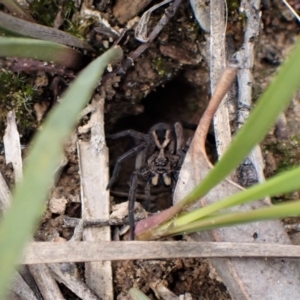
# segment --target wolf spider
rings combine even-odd
[[[113,139],[129,136],[135,140],[136,146],[120,156],[118,158],[115,165],[112,176],[106,189],[110,189],[117,177],[121,166],[122,161],[136,154],[135,169],[131,176],[131,180],[129,194],[129,206],[128,210],[130,229],[130,236],[133,241],[134,237],[134,205],[136,197],[136,191],[139,177],[146,181],[145,188],[146,204],[148,209],[150,204],[150,185],[155,186],[162,185],[175,187],[175,185],[184,157],[186,151],[184,143],[183,130],[182,125],[178,122],[173,125],[165,123],[159,123],[150,128],[148,134],[144,134],[133,130],[126,130],[106,137]]]

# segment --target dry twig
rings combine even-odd
[[[98,96],[94,96],[93,103],[96,109],[92,114],[89,122],[91,130],[91,138],[89,142],[79,141],[78,146],[79,160],[81,180],[81,188],[82,216],[83,220],[104,219],[108,219],[110,206],[109,197],[109,191],[105,190],[109,180],[108,157],[108,150],[105,143],[104,124],[104,100]],[[87,284],[100,298],[107,299],[113,299],[112,274],[111,261],[105,262],[89,262],[85,264],[85,275]],[[106,226],[101,228],[85,228],[83,231],[83,240],[88,241],[110,241],[110,226]]]
[[[174,0],[174,2],[170,4],[170,6],[166,9],[164,14],[161,18],[157,25],[154,28],[150,34],[149,34],[147,43],[145,43],[141,45],[134,51],[130,53],[126,59],[122,62],[120,66],[116,67],[114,70],[103,77],[102,82],[104,82],[109,78],[115,75],[115,74],[119,74],[124,75],[131,66],[133,66],[134,61],[144,52],[158,35],[169,21],[175,14],[182,0]]]
[[[300,258],[300,246],[273,244],[249,243],[211,242],[164,241],[151,241],[151,248],[148,241],[143,242],[137,241],[87,242],[67,242],[63,243],[43,242],[33,242],[28,244],[22,260],[24,264],[50,263],[71,262],[83,262],[94,261],[117,260],[154,259],[183,258],[197,258],[201,257],[212,258],[235,258],[240,261],[242,257],[247,257],[247,261],[252,262],[254,257],[259,258]],[[258,272],[254,272],[255,277]]]

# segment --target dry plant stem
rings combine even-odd
[[[11,289],[15,294],[19,296],[23,299],[35,300],[39,300],[38,299],[34,293],[22,277],[19,272],[15,272],[15,278],[12,286]]]
[[[89,142],[78,141],[78,147],[81,182],[82,220],[104,219],[108,219],[110,206],[109,197],[109,191],[105,190],[109,180],[108,157],[108,150],[105,143],[104,124],[104,100],[96,95],[92,103],[96,109],[92,114],[89,122],[91,127],[91,138]],[[112,273],[111,261],[105,262],[89,262],[85,264],[85,275],[87,284],[100,298],[113,300]],[[101,228],[85,228],[83,231],[83,240],[88,241],[110,241],[111,232],[109,225]]]
[[[149,285],[154,292],[156,296],[160,296],[158,297],[165,300],[179,300],[179,297],[178,297],[165,286],[160,281],[159,283],[155,282],[154,283],[150,283]]]
[[[120,66],[115,69],[110,73],[103,77],[103,82],[107,79],[116,74],[126,74],[127,70],[132,66],[134,62],[149,46],[162,30],[164,27],[175,14],[176,13],[178,8],[182,1],[183,0],[174,0],[174,2],[170,4],[170,5],[165,11],[164,15],[163,15],[158,23],[149,35],[148,40],[148,42],[141,45],[134,51],[130,53],[126,59],[122,62]]]
[[[43,300],[42,294],[41,294],[38,286],[36,283],[35,279],[32,274],[30,270],[30,266],[35,266],[33,265],[25,265],[21,267],[19,271],[20,275],[25,279],[26,279],[26,282],[31,289],[34,293],[38,300]],[[40,266],[44,264],[39,264],[36,266]]]
[[[72,262],[66,262],[58,264],[47,264],[49,265],[41,264],[44,269],[43,275],[49,273],[52,277],[52,273],[57,271],[56,278],[59,278],[58,282],[63,282],[67,287],[74,288],[74,282],[77,282],[76,274],[78,274],[77,266]],[[64,299],[58,288],[58,291],[54,290],[55,293],[60,293],[61,296],[49,294],[47,283],[46,279],[45,279],[38,274],[37,282],[39,282],[39,287],[41,283],[43,289],[47,292],[47,297],[44,296],[44,292],[45,291],[41,290],[45,299]],[[83,221],[81,220],[74,230],[74,233],[70,241],[74,241],[78,242],[82,240],[83,226]],[[79,284],[74,291],[77,295],[81,295],[85,293],[88,288],[87,286]],[[56,244],[60,245],[63,243],[58,243]],[[90,290],[89,293],[94,294]],[[58,272],[59,267],[61,272]],[[49,285],[51,287],[51,281]],[[39,266],[37,265],[31,265],[34,266]],[[53,271],[51,272],[49,268]],[[53,290],[51,288],[50,292]]]
[[[288,8],[294,16],[298,21],[299,22],[300,22],[300,18],[298,14],[297,13],[293,8],[286,0],[282,0],[282,1]]]
[[[194,139],[197,139],[197,145],[201,150],[205,154],[205,143],[208,131],[212,120],[222,100],[231,86],[235,79],[237,72],[237,65],[228,65],[224,70],[215,88],[211,99],[199,123]]]
[[[141,42],[144,43],[148,42],[148,35],[147,37],[148,29],[148,24],[150,19],[151,13],[163,5],[167,4],[170,2],[172,2],[172,0],[165,0],[161,2],[155,5],[154,5],[146,11],[144,12],[139,21],[137,26],[135,28],[135,38]]]
[[[3,211],[4,211],[9,208],[10,202],[10,191],[4,178],[1,172],[0,173],[0,215],[2,215]]]
[[[43,295],[44,299],[64,299],[58,287],[57,286],[57,290],[50,289],[50,292],[48,286],[51,286],[52,282],[49,283],[48,280],[51,278],[53,281],[52,273],[49,268],[53,267],[55,270],[59,266],[63,275],[63,280],[66,284],[66,286],[72,286],[72,283],[77,280],[75,276],[78,272],[77,267],[73,262],[64,262],[64,263],[53,265],[55,264],[50,264],[46,265],[41,263],[42,269],[37,271],[43,271],[40,275],[38,272],[35,276],[36,280]],[[83,221],[81,220],[74,230],[74,233],[70,241],[74,241],[78,242],[82,240],[83,226]],[[44,278],[45,274],[49,274],[49,278]],[[32,265],[32,267],[37,267],[40,265]],[[77,287],[80,291],[81,286]],[[53,294],[57,292],[57,295]],[[35,270],[33,268],[33,273]],[[45,296],[45,292],[46,294],[48,296]],[[61,243],[56,243],[59,244]]]
[[[81,219],[80,218],[78,223],[75,227],[73,235],[71,239],[69,240],[72,241],[81,241],[83,236],[84,225],[84,221]]]
[[[7,126],[5,132],[4,138],[3,138],[5,149],[5,156],[6,164],[12,163],[14,171],[15,181],[17,182],[21,180],[22,178],[22,168],[23,162],[22,164],[21,150],[20,139],[19,134],[17,129],[15,112],[14,111],[10,111],[7,116]]]
[[[48,265],[52,272],[56,280],[63,284],[79,297],[82,299],[89,300],[99,300],[100,298],[93,293],[81,279],[78,279],[73,276],[65,270],[64,273],[61,269],[61,264],[50,264]],[[70,244],[68,243],[52,243],[55,244]],[[67,259],[66,258],[70,253],[66,254],[65,260]],[[86,252],[87,247],[84,251],[86,254]],[[77,242],[80,244],[83,242]],[[73,251],[73,248],[72,250],[69,251]]]
[[[300,258],[300,246],[275,244],[219,242],[198,242],[176,241],[151,241],[151,247],[149,247],[149,241],[123,241],[101,242],[85,242],[67,242],[63,243],[43,242],[33,242],[28,244],[25,250],[22,260],[24,264],[54,263],[69,262],[83,262],[94,261],[117,260],[154,259],[183,258],[195,258],[199,257],[214,258],[224,258],[228,257],[241,259],[242,257],[271,258]],[[249,262],[254,261],[251,258]]]
[[[209,54],[210,77],[211,89],[211,93],[213,94],[222,73],[226,65],[225,39],[226,27],[225,13],[228,13],[225,10],[226,1],[210,1],[210,30],[209,47],[210,45]],[[214,116],[213,120],[217,151],[219,157],[223,154],[228,147],[231,141],[231,131],[229,123],[229,115],[227,105],[227,96],[223,100],[220,104]]]
[[[36,264],[32,265],[28,265],[31,273],[35,280],[36,284],[37,284],[42,295],[44,300],[51,300],[55,299],[59,300],[63,300],[64,298],[48,267],[46,264]]]
[[[246,13],[247,19],[247,24],[244,37],[244,42],[240,50],[235,54],[239,64],[239,70],[237,75],[239,88],[238,95],[238,123],[239,127],[243,126],[249,115],[252,104],[252,92],[253,84],[252,86],[253,78],[252,72],[254,61],[254,48],[256,40],[258,39],[260,26],[260,0],[253,0],[249,1],[243,0],[241,3],[242,10]],[[258,181],[264,181],[264,176],[263,172],[264,164],[260,148],[257,146],[252,151],[248,158],[255,169]]]
[[[10,191],[4,178],[1,172],[0,173],[0,215],[2,215],[3,211],[5,211],[10,205]]]
[[[129,221],[128,217],[123,219],[108,219],[110,220],[104,219],[103,219],[84,220],[83,225],[85,227],[95,227],[112,226],[129,225]],[[64,216],[64,223],[63,227],[68,228],[72,228],[78,226],[78,225],[82,219],[76,218],[71,218],[66,216],[65,218]],[[139,221],[143,219],[143,217],[141,217],[135,216],[135,221]]]
[[[7,295],[6,300],[20,300],[21,299],[18,295],[13,292],[11,292]]]

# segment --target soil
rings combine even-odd
[[[166,25],[161,33],[145,52],[123,76],[119,75],[108,80],[97,92],[106,96],[106,107],[105,124],[107,133],[113,133],[128,129],[132,129],[146,133],[150,127],[159,122],[173,123],[179,121],[187,124],[197,124],[210,98],[208,65],[202,56],[205,46],[206,36],[196,22],[189,4],[183,1],[175,17]],[[193,299],[231,299],[230,295],[206,259],[176,259],[172,260],[130,261],[113,263],[115,299],[126,299],[127,291],[132,287],[137,287],[152,299],[158,299],[152,287],[159,282],[163,284],[178,296],[189,292]],[[262,27],[256,49],[257,53],[254,71],[254,101],[259,97],[294,43],[300,27],[283,4],[263,0],[262,5]],[[80,185],[76,147],[72,146],[66,147],[66,162],[50,198],[66,199],[66,207],[61,211],[46,209],[43,215],[40,227],[35,237],[38,241],[48,241],[59,237],[69,240],[73,233],[72,229],[63,227],[63,216],[81,218]],[[299,164],[299,154],[300,95],[297,95],[286,113],[286,121],[276,127],[263,144],[264,155],[266,160],[266,176],[270,176],[277,172],[287,160],[290,165]],[[30,111],[35,117],[45,103],[47,111],[54,105],[65,86],[71,79],[67,77],[57,85],[51,84],[57,80],[57,76],[40,70],[35,72],[23,72],[29,78],[47,77],[47,84],[42,86],[34,101],[41,106]],[[244,20],[238,10],[238,4],[231,0],[229,4],[228,34],[231,38],[232,45],[236,50],[242,45]],[[134,166],[134,160],[129,160],[122,167],[119,178],[112,188],[112,202],[117,203],[126,201],[130,176]],[[100,1],[96,6],[103,12],[105,17],[112,25],[122,27],[126,16],[120,17],[113,1]],[[126,137],[118,140],[108,141],[110,152],[110,166],[112,170],[117,158],[133,146],[132,141]],[[153,212],[168,207],[171,202],[171,191],[167,189],[153,189],[152,195],[155,200],[150,207]],[[134,39],[133,34],[130,30],[121,45],[126,55],[141,44]],[[5,164],[5,158],[0,156],[1,170],[11,188],[13,185],[12,167]],[[22,135],[22,142],[26,147],[39,122],[27,128],[19,128]],[[160,7],[150,18],[150,28],[156,24],[165,9]],[[103,38],[98,34],[91,34],[91,28],[87,34],[95,46],[103,44]],[[208,141],[212,160],[215,159],[214,139],[212,133]],[[71,293],[64,289],[65,299],[78,299]],[[289,3],[300,12],[300,8],[296,0]],[[142,185],[138,191],[140,199],[145,192]],[[276,135],[276,128],[277,132],[288,131],[288,136]],[[192,136],[193,131],[186,130],[186,136]],[[284,157],[285,149],[289,149],[289,157]],[[81,122],[82,126],[89,120],[87,116]],[[83,134],[79,137],[86,140],[89,135]],[[286,146],[282,149],[283,138]],[[115,196],[121,193],[126,197]]]

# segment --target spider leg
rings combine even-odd
[[[121,162],[125,159],[139,152],[145,148],[146,147],[146,143],[143,143],[131,149],[119,157],[118,158],[115,165],[112,176],[107,186],[107,189],[111,189],[110,188],[115,181],[117,177],[121,166]]]
[[[122,131],[114,134],[108,135],[106,135],[107,138],[112,139],[117,139],[117,138],[129,136],[135,139],[142,140],[147,140],[147,137],[148,135],[138,132],[134,130],[129,129],[129,130]]]
[[[150,181],[147,181],[144,191],[145,191],[146,200],[145,205],[146,203],[146,210],[149,211],[150,211],[151,198],[150,193]]]
[[[130,229],[130,239],[133,240],[135,239],[135,225],[134,210],[134,206],[136,198],[136,192],[138,181],[138,172],[137,170],[133,172],[131,178],[131,183],[129,193],[128,212],[129,221]]]
[[[181,123],[177,122],[174,125],[175,132],[176,136],[176,153],[177,155],[181,153],[179,152],[182,150],[184,143],[183,127],[182,127]]]
[[[130,229],[130,236],[131,240],[134,240],[135,234],[134,232],[135,228],[134,207],[135,202],[136,198],[136,191],[138,183],[138,177],[140,173],[140,171],[145,162],[145,157],[147,149],[146,147],[147,145],[148,144],[144,143],[145,148],[140,150],[137,155],[135,165],[135,171],[132,173],[129,194],[129,199],[128,210]]]

